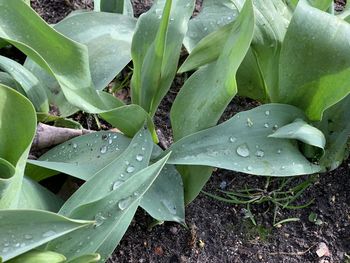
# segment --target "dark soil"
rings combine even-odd
[[[317,176],[316,182],[302,194],[295,204],[301,205],[314,198],[314,202],[309,207],[299,210],[280,210],[277,215],[278,220],[289,218],[300,218],[299,222],[292,222],[276,227],[272,227],[273,217],[269,204],[251,207],[258,226],[253,225],[250,219],[246,218],[245,205],[231,205],[221,202],[202,194],[186,208],[186,220],[188,229],[176,224],[169,222],[156,227],[149,231],[148,227],[152,219],[142,211],[138,211],[126,234],[109,262],[167,262],[171,263],[182,262],[314,262],[349,262],[350,246],[350,158],[335,171]],[[261,187],[267,182],[265,178],[253,176],[218,169],[214,174],[205,188],[205,191],[215,193],[220,186],[226,189],[241,189],[245,187]],[[73,10],[81,8],[93,8],[90,0],[32,0],[32,5],[44,19],[51,23],[55,23],[60,20]],[[184,76],[177,76],[169,93],[161,105],[156,115],[155,120],[157,127],[167,140],[166,144],[171,142],[171,133],[169,117],[169,109],[176,95],[184,80]],[[256,102],[247,99],[236,97],[229,106],[224,116],[225,119],[237,112],[257,106]],[[135,15],[138,16],[150,7],[151,1],[134,0]],[[318,257],[316,250],[321,242],[325,243],[330,253],[328,257]],[[319,225],[309,221],[308,217],[313,211],[323,224]],[[306,180],[307,176],[296,178],[292,185]]]

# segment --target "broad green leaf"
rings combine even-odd
[[[277,101],[294,105],[304,110],[309,119],[314,120],[320,120],[325,110],[340,101],[350,93],[350,55],[348,51],[350,40],[350,25],[342,20],[332,15],[328,14],[310,6],[301,0],[295,11],[283,43],[281,53],[280,66],[279,97]]]
[[[175,100],[171,110],[171,117],[174,139],[177,140],[185,136],[215,125],[229,103],[237,92],[237,87],[235,74],[246,53],[248,50],[252,39],[254,27],[254,16],[252,2],[249,0],[246,4],[235,22],[230,24],[231,28],[229,36],[217,60],[207,66],[201,68],[197,71],[189,78],[181,89]],[[211,174],[211,169],[206,167],[200,168],[196,167],[194,171],[183,171],[191,169],[189,166],[180,171],[183,177],[186,203],[190,202],[195,198],[210,176]]]
[[[291,16],[291,11],[285,3],[279,0],[265,1],[253,0],[256,22],[254,35],[251,47],[241,65],[237,73],[238,94],[267,102],[276,97],[278,89],[278,76],[277,74],[280,48]],[[237,19],[237,7],[239,10],[245,1],[240,0],[236,0],[229,4],[227,0],[222,0],[218,1],[208,1],[208,8],[204,8],[198,17],[192,20],[189,27],[190,28],[184,43],[187,49],[191,52],[201,39],[203,39],[202,45],[216,52],[199,52],[198,55],[206,57],[199,60],[196,56],[190,57],[189,60],[200,61],[213,60],[217,59],[218,54],[218,50],[222,50],[224,41],[221,40],[226,27],[225,24]],[[225,26],[214,33],[204,41],[204,37],[216,30],[219,26]],[[223,19],[228,12],[232,14],[227,20]],[[214,41],[214,36],[219,36],[219,41]],[[210,17],[212,21],[206,19],[206,17]],[[215,20],[219,22],[215,25]],[[221,8],[216,7],[221,5]]]
[[[326,110],[323,117],[322,121],[318,123],[315,123],[315,126],[321,130],[325,134],[327,141],[325,151],[325,155],[321,158],[320,163],[322,166],[330,170],[337,168],[343,161],[343,160],[349,156],[350,148],[349,149],[350,122],[350,118],[349,114],[350,110],[350,94],[347,97],[335,105]]]
[[[95,88],[98,90],[104,89],[114,78],[131,60],[131,43],[132,37],[136,23],[136,20],[122,15],[106,13],[84,12],[66,18],[54,26],[54,29],[71,39],[87,46],[92,80]],[[31,60],[27,60],[25,66],[29,69],[45,83],[51,103],[57,105],[60,110],[61,115],[67,116],[75,112],[77,108],[67,105],[67,101],[57,81],[44,70]]]
[[[13,259],[7,262],[10,263],[58,263],[62,263],[66,262],[66,258],[61,254],[56,253],[51,251],[46,251],[32,250]]]
[[[134,70],[131,84],[132,90],[132,97],[133,103],[140,105],[152,116],[155,112],[160,102],[169,89],[177,70],[177,65],[184,36],[187,30],[187,24],[194,7],[194,0],[158,0],[148,12],[140,16],[133,39],[132,46],[132,55],[134,66]]]
[[[51,192],[36,182],[25,176],[24,176],[23,180],[22,187],[19,199],[19,203],[17,208],[22,209],[36,209],[49,211],[54,212],[58,212],[63,204],[63,200],[62,200]]]
[[[29,164],[37,165],[46,168],[68,174],[83,180],[89,180],[92,176],[103,168],[109,165],[124,152],[124,151],[130,143],[130,139],[118,133],[115,133],[104,131],[94,133],[81,136],[72,139],[53,148],[41,156],[38,160],[28,160]],[[36,180],[41,180],[45,178],[36,176],[37,170],[32,168],[25,174]]]
[[[73,218],[84,218],[88,220],[95,218],[96,222],[94,226],[80,230],[64,236],[49,243],[48,249],[56,251],[65,255],[69,259],[88,253],[99,253],[104,260],[111,254],[121,239],[132,219],[142,197],[147,191],[157,177],[169,157],[169,154],[156,163],[134,174],[125,181],[122,187],[117,190],[111,191],[103,198],[96,201],[78,207],[73,210],[66,210],[63,212]]]
[[[93,263],[98,262],[102,259],[101,258],[99,254],[86,254],[88,255],[83,255],[73,259],[67,262],[68,263]]]
[[[0,245],[1,256],[4,261],[11,259],[28,251],[38,247],[50,241],[82,228],[86,227],[93,224],[93,221],[73,220],[60,215],[45,211],[37,210],[0,210],[0,230],[2,241]]]
[[[158,140],[153,122],[149,114],[142,108],[139,105],[133,104],[129,105],[125,105],[99,114],[102,118],[115,127],[116,127],[129,137],[133,137],[141,127],[143,127],[146,121],[149,129],[151,131],[154,142],[158,143]]]
[[[310,5],[323,11],[326,11],[332,6],[333,0],[301,0],[304,1]],[[288,0],[287,2],[293,6],[295,8],[296,8],[299,2],[299,0]]]
[[[309,145],[323,149],[325,148],[326,140],[324,134],[318,129],[310,125],[301,119],[297,119],[293,122],[277,129],[273,134],[269,135],[270,138],[294,139],[299,140]]]
[[[245,112],[241,112],[233,117],[229,120],[217,126],[185,137],[172,145],[168,150],[173,152],[167,163],[171,164],[194,165],[205,165],[257,175],[276,176],[289,176],[315,173],[320,171],[321,167],[310,162],[305,158],[299,150],[296,141],[288,139],[280,139],[267,137],[271,134],[279,127],[283,127],[298,118],[305,119],[304,113],[297,108],[289,105],[279,104],[266,104]]]
[[[48,112],[49,110],[48,98],[47,97],[44,88],[37,78],[33,74],[20,64],[15,61],[3,56],[0,56],[0,69],[6,72],[21,86],[21,90],[18,92],[24,91],[26,95],[33,104],[36,110],[40,112]],[[16,85],[11,87],[16,89]]]
[[[20,85],[15,81],[11,75],[5,72],[0,72],[0,84],[1,84],[5,86],[11,87],[18,91],[20,93],[25,96],[25,93]]]
[[[125,151],[130,144],[130,139],[119,133],[101,132],[82,136],[72,139],[52,149],[40,157],[38,161],[28,160],[26,172],[30,177],[36,180],[41,180],[48,176],[59,173],[52,170],[59,171],[87,181],[87,185],[90,185],[97,180],[96,184],[104,184],[99,187],[100,191],[96,190],[92,191],[76,202],[81,203],[82,200],[91,198],[90,194],[97,198],[109,192],[110,189],[118,186],[118,180],[114,180],[111,176],[105,180],[95,178],[93,182],[89,181],[93,176],[98,174],[98,178],[102,178],[101,171],[111,169],[115,172],[121,169],[124,180],[127,174],[123,172],[126,168],[125,162],[136,163],[135,167],[135,172],[145,166],[145,162],[148,158],[146,153],[151,147],[141,146],[137,148],[129,147],[129,151],[133,149],[134,153],[126,153]],[[142,199],[141,206],[153,217],[161,221],[169,221],[184,222],[184,216],[183,187],[181,178],[173,166],[168,165],[162,170],[160,175],[152,186]],[[156,146],[152,154],[154,158],[159,155],[159,150]],[[141,147],[142,155],[138,155]],[[168,204],[173,204],[170,210]],[[105,182],[111,181],[108,186]],[[84,192],[84,188],[81,189],[81,194]],[[135,161],[136,157],[140,160],[142,161]],[[112,166],[117,168],[106,168]],[[119,179],[119,174],[115,174]],[[123,187],[120,183],[118,187]],[[79,192],[75,194],[79,197]]]
[[[152,139],[148,130],[142,129],[134,138],[126,149],[117,158],[113,158],[110,163],[101,168],[89,178],[89,180],[85,183],[68,199],[60,210],[60,213],[64,214],[68,214],[76,208],[80,206],[103,198],[111,192],[111,191],[123,188],[123,184],[134,174],[147,167],[150,159],[153,147]],[[102,146],[101,150],[106,151],[111,147],[106,146]]]
[[[7,0],[0,0],[0,37],[15,46],[48,72],[53,75],[59,83],[64,93],[65,97],[69,99],[71,104],[80,108],[88,112],[100,112],[109,109],[112,105],[115,107],[120,106],[120,102],[108,96],[95,90],[90,73],[87,47],[71,40],[56,31],[42,20],[34,11],[21,0],[5,1]]]
[[[94,0],[94,10],[98,12],[103,12],[118,13],[127,15],[131,17],[134,17],[133,10],[133,8],[130,0]]]
[[[36,126],[36,121],[35,110],[29,100],[14,90],[0,84],[0,209],[17,207],[17,204],[22,183],[23,175],[26,161],[35,132]]]
[[[203,1],[202,8],[201,12],[197,16],[190,20],[188,27],[188,31],[184,40],[184,44],[188,52],[192,54],[192,51],[195,47],[204,37],[236,19],[238,11],[234,3],[230,0],[207,0]],[[207,54],[210,56],[212,54]]]
[[[174,165],[165,165],[160,174],[156,180],[145,194],[141,201],[140,206],[149,214],[154,218],[159,221],[172,221],[180,223],[185,225],[185,214],[183,184],[181,176],[176,169]]]

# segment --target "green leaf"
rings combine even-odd
[[[100,12],[105,12],[116,13],[125,14],[131,17],[135,16],[134,15],[133,12],[133,8],[130,0],[94,0],[94,10]]]
[[[117,190],[111,191],[103,198],[93,202],[79,206],[72,210],[63,210],[61,211],[73,218],[95,219],[96,222],[94,226],[66,235],[59,239],[53,241],[49,243],[48,248],[66,255],[68,259],[88,253],[98,252],[101,256],[103,261],[111,254],[121,239],[131,221],[134,214],[142,197],[147,191],[157,177],[169,157],[169,154],[156,163],[134,174],[125,181],[122,187]],[[83,246],[87,240],[90,240],[88,244]]]
[[[130,143],[130,139],[119,133],[101,132],[94,133],[78,137],[68,141],[52,149],[40,157],[38,161],[28,160],[26,172],[29,176],[37,180],[42,180],[47,176],[57,174],[56,170],[79,178],[88,181],[74,198],[80,203],[84,200],[91,200],[100,198],[110,190],[113,185],[118,186],[118,180],[113,177],[101,174],[101,172],[107,173],[107,169],[112,169],[117,177],[124,180],[128,174],[124,172],[126,168],[125,162],[134,163],[135,172],[143,168],[147,165],[150,153],[147,152],[154,146],[141,146],[137,148],[132,147],[136,142]],[[142,199],[141,205],[150,215],[158,220],[184,222],[184,213],[183,190],[182,181],[180,176],[172,165],[168,165],[162,170],[160,175]],[[83,193],[85,188],[90,186],[96,188],[96,185],[100,185],[100,191],[95,190],[83,196],[83,200],[76,197]],[[139,161],[135,159],[139,153],[140,148],[143,156],[139,155],[138,158],[143,160]],[[124,175],[122,179],[116,171],[119,171]],[[147,135],[140,137],[135,137],[140,140]],[[159,155],[158,147],[154,151]],[[108,176],[107,179],[102,180],[103,176]],[[100,150],[106,151],[103,155]],[[94,175],[96,179],[91,179]],[[170,210],[170,204],[173,204]],[[122,187],[121,183],[118,187]]]
[[[90,73],[87,47],[71,40],[63,35],[58,33],[41,19],[30,7],[20,0],[7,1],[5,0],[0,0],[0,37],[4,39],[19,49],[56,78],[59,83],[66,98],[70,99],[70,103],[88,112],[100,112],[109,108],[106,103],[109,107],[112,103],[116,107],[120,105],[117,100],[96,91],[93,85]],[[15,19],[16,23],[12,23]]]
[[[229,35],[217,61],[199,69],[189,78],[181,89],[175,100],[171,110],[171,117],[174,139],[177,140],[185,136],[215,125],[229,103],[237,92],[237,87],[235,75],[238,68],[248,50],[252,39],[254,27],[254,15],[251,1],[247,1],[236,21],[228,25],[231,29]],[[190,167],[180,169],[184,183],[186,204],[195,198],[212,173],[210,168],[192,168],[196,170],[190,171]]]
[[[51,192],[36,182],[25,176],[24,176],[23,180],[22,187],[19,199],[19,203],[17,208],[24,209],[36,209],[49,211],[54,212],[58,212],[60,208],[63,204],[63,200],[62,200]]]
[[[148,112],[153,116],[160,102],[169,89],[177,70],[177,65],[184,36],[187,30],[187,23],[193,11],[194,5],[194,0],[161,0],[156,2],[148,12],[140,16],[137,24],[137,28],[133,38],[132,47],[132,55],[134,66],[134,72],[131,83],[133,103],[140,105]]]
[[[68,263],[92,263],[99,262],[101,258],[99,254],[86,254],[88,255],[83,255],[73,259],[67,262]]]
[[[172,221],[180,223],[185,225],[185,214],[183,184],[181,176],[176,169],[174,165],[165,165],[160,174],[156,180],[145,194],[141,201],[140,205],[144,210],[154,218],[159,221]]]
[[[110,163],[102,167],[90,177],[88,181],[79,188],[67,201],[60,210],[60,213],[64,214],[68,214],[77,207],[101,199],[110,193],[110,191],[123,188],[124,182],[130,178],[134,174],[147,167],[150,159],[153,147],[153,143],[150,134],[147,130],[143,129],[133,138],[129,145],[117,158],[113,158]],[[109,150],[115,151],[112,145],[108,145],[112,137],[110,137],[105,141],[106,145],[101,147],[100,153]]]
[[[5,72],[0,72],[0,84],[1,84],[5,86],[11,87],[18,91],[20,93],[25,96],[25,93],[20,85],[15,81],[11,75]]]
[[[267,102],[276,97],[278,90],[278,76],[277,74],[280,48],[291,16],[291,12],[287,5],[279,0],[267,1],[253,0],[256,21],[255,19],[255,31],[251,47],[241,65],[237,73],[238,92],[240,96],[245,96]],[[184,42],[187,49],[191,52],[199,41],[206,36],[212,33],[206,40],[203,39],[199,45],[211,50],[211,52],[202,52],[197,55],[202,56],[200,60],[194,55],[189,60],[197,61],[211,61],[217,59],[218,53],[222,49],[225,42],[222,38],[227,28],[226,24],[237,19],[237,8],[239,8],[245,3],[241,0],[235,0],[233,4],[226,0],[208,1],[208,7],[205,5],[199,16],[192,20],[189,26],[190,29]],[[224,26],[214,33],[213,32],[221,26]],[[226,20],[225,15],[228,15]]]
[[[36,119],[35,110],[29,100],[14,90],[0,84],[0,168],[0,209],[16,207],[18,200],[21,187],[26,160],[29,154],[30,146],[34,136],[36,128]]]
[[[158,143],[158,140],[153,122],[149,114],[142,108],[139,105],[133,104],[129,105],[125,105],[99,114],[103,119],[109,123],[114,127],[116,127],[126,135],[132,138],[136,134],[138,130],[143,127],[146,121],[149,129],[151,131],[154,142]]]
[[[350,55],[348,51],[348,45],[350,41],[350,25],[342,20],[334,16],[311,7],[302,1],[298,5],[295,11],[282,46],[280,64],[280,74],[279,97],[277,101],[294,105],[304,110],[307,116],[312,120],[321,120],[324,111],[344,98],[350,93]]]
[[[54,29],[71,39],[87,46],[89,63],[91,72],[91,76],[95,89],[100,90],[104,89],[115,77],[131,60],[131,43],[132,37],[136,23],[136,20],[128,17],[116,14],[89,12],[84,12],[66,18],[54,26]],[[59,108],[61,115],[66,116],[70,115],[78,109],[68,104],[63,91],[56,80],[40,67],[31,60],[27,60],[25,66],[29,69],[45,83],[50,101]],[[67,98],[70,103],[75,99]]]
[[[320,164],[328,169],[332,170],[336,168],[348,157],[350,150],[349,146],[350,122],[350,118],[349,114],[350,110],[350,94],[345,99],[333,106],[326,110],[324,114],[323,119],[320,123],[315,123],[315,126],[321,130],[325,134],[327,141],[325,151],[325,155],[320,159]]]
[[[201,12],[197,16],[190,20],[187,33],[184,39],[184,44],[188,52],[191,53],[197,44],[205,37],[211,33],[215,31],[229,23],[235,20],[238,14],[238,11],[234,3],[230,0],[207,0],[203,1],[202,8]],[[211,56],[211,53],[206,55]]]
[[[56,253],[51,251],[45,251],[33,250],[19,256],[7,262],[10,263],[49,263],[47,262],[54,263],[61,263],[66,262],[66,258],[61,254]]]
[[[33,74],[20,64],[15,61],[0,55],[0,69],[6,72],[19,84],[26,95],[31,101],[35,107],[36,110],[40,112],[48,112],[49,110],[48,98],[47,97],[44,88],[37,78]],[[16,89],[16,85],[11,87]]]
[[[320,171],[321,167],[313,164],[306,159],[299,150],[297,144],[294,140],[273,138],[268,137],[275,130],[279,127],[289,124],[298,118],[305,119],[303,112],[297,108],[289,105],[277,104],[266,104],[245,112],[237,114],[229,120],[219,125],[183,138],[172,145],[168,150],[173,152],[168,161],[169,164],[196,165],[205,165],[242,172],[250,174],[272,176],[287,176],[316,173]]]
[[[326,141],[324,134],[318,129],[308,124],[303,120],[297,119],[292,123],[291,123],[279,128],[272,134],[267,137],[274,138],[293,139],[299,140],[305,143],[319,148],[324,149]]]
[[[79,220],[73,220],[66,217],[45,211],[35,210],[0,210],[0,231],[3,241],[0,245],[1,256],[4,261],[11,259],[28,251],[38,247],[50,241],[67,234],[90,225],[95,222]]]

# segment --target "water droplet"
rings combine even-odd
[[[9,251],[9,249],[10,248],[6,247],[2,249],[2,252],[5,253]]]
[[[52,230],[48,230],[50,231],[46,231],[46,232],[42,234],[42,237],[50,237],[56,234],[56,232]]]
[[[264,151],[260,150],[257,150],[255,154],[257,157],[262,158],[264,155]]]
[[[73,143],[72,147],[75,149],[79,146],[75,143]]]
[[[118,202],[118,206],[120,210],[125,210],[130,204],[132,200],[132,198],[130,197],[126,197],[128,198],[122,199]]]
[[[134,192],[134,196],[136,197],[140,195],[139,194],[138,192]]]
[[[229,138],[229,140],[232,144],[233,143],[237,140],[236,138],[232,136],[232,137]]]
[[[95,219],[96,223],[95,221],[94,227],[98,227],[102,225],[106,219],[101,213],[97,213],[99,214],[96,214]]]
[[[140,162],[143,160],[144,156],[141,154],[137,154],[136,156],[136,160]]]
[[[267,123],[265,123],[264,126],[265,128],[269,128],[269,124]]]
[[[285,166],[281,166],[281,170],[285,170],[286,167]]]
[[[142,147],[141,150],[144,151],[145,151],[145,147]]]
[[[107,152],[107,146],[103,146],[100,148],[100,152],[103,154]]]
[[[128,174],[129,173],[132,173],[135,169],[135,167],[131,165],[129,165],[126,170]]]
[[[123,181],[119,180],[115,181],[112,185],[112,186],[111,190],[115,190],[120,187],[123,183]]]
[[[110,144],[114,143],[113,142],[112,138],[109,138],[108,143]]]
[[[254,123],[253,122],[250,118],[247,118],[247,120],[246,124],[248,127],[252,127]]]
[[[243,144],[239,146],[238,146],[236,150],[237,154],[242,157],[246,158],[247,157],[250,155],[250,152],[247,144]]]
[[[268,116],[270,115],[270,111],[268,109],[266,112],[265,110],[265,115]]]
[[[174,18],[170,18],[170,21],[174,21]]]
[[[252,166],[248,166],[247,169],[249,171],[253,170],[252,169]]]
[[[161,202],[167,209],[171,214],[176,214],[177,210],[176,205],[170,201],[168,200],[163,199],[162,201],[161,199]]]
[[[30,240],[34,237],[33,236],[29,234],[25,234],[24,237],[26,240]]]
[[[274,125],[273,127],[273,131],[276,131],[278,129],[278,125]]]
[[[117,135],[115,135],[114,134],[113,139],[117,139]]]
[[[6,242],[3,244],[5,248],[6,247],[7,247],[11,244],[8,242]]]
[[[209,29],[206,27],[204,27],[204,31],[207,31]]]

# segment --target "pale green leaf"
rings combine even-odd
[[[134,69],[131,86],[132,90],[132,99],[134,103],[142,106],[152,116],[155,112],[160,102],[169,89],[177,70],[177,65],[184,36],[187,30],[187,24],[194,7],[194,0],[171,0],[158,0],[148,12],[140,16],[137,24],[137,28],[133,38],[132,47],[132,56],[134,65]]]
[[[268,137],[275,130],[279,127],[289,124],[298,118],[304,119],[305,117],[302,111],[295,107],[289,105],[279,104],[266,104],[245,112],[241,112],[222,124],[185,137],[172,145],[168,150],[173,152],[167,163],[171,164],[194,165],[205,165],[257,175],[276,176],[287,176],[316,173],[320,171],[321,167],[308,161],[299,150],[297,143],[294,140],[273,138]]]
[[[320,159],[320,164],[330,170],[337,168],[349,155],[350,149],[349,145],[350,127],[350,94],[346,98],[335,105],[326,110],[324,114],[323,119],[321,122],[315,124],[316,127],[323,131],[326,137],[327,141],[325,151],[325,155]]]
[[[101,175],[102,170],[106,173],[107,169],[112,170],[117,178],[125,180],[128,174],[124,172],[127,167],[125,162],[133,163],[136,173],[136,171],[145,167],[145,161],[149,160],[148,152],[153,146],[142,146],[135,148],[129,147],[128,152],[125,152],[130,144],[130,139],[121,134],[102,131],[78,137],[70,140],[52,149],[40,157],[38,161],[32,160],[28,160],[26,172],[30,177],[36,180],[41,180],[49,176],[56,174],[55,170],[65,173],[84,180],[88,181],[87,185],[82,187],[74,198],[80,203],[85,199],[90,201],[101,197],[114,187],[122,187],[121,181],[118,183],[116,178],[108,175]],[[172,165],[168,165],[162,170],[160,175],[142,199],[141,205],[150,215],[158,220],[184,222],[184,202],[182,181],[180,176]],[[90,185],[98,189],[85,194],[84,189]],[[162,151],[155,147],[152,158],[156,158]],[[102,180],[103,176],[108,176],[108,178]],[[120,174],[123,174],[123,178],[119,178]],[[77,197],[83,195],[82,200]],[[139,140],[147,136],[143,135]],[[141,161],[136,160],[137,157]],[[96,179],[92,179],[94,175]]]
[[[69,219],[63,216],[45,211],[37,210],[0,210],[0,233],[3,241],[0,245],[0,249],[2,258],[5,261],[38,247],[50,241],[82,228],[86,227],[95,222]]]
[[[71,233],[49,243],[48,248],[63,254],[69,259],[88,253],[92,253],[96,252],[100,254],[103,262],[111,254],[121,239],[131,221],[134,214],[142,197],[147,191],[157,177],[163,167],[169,156],[169,154],[163,158],[163,159],[139,172],[134,174],[125,181],[122,188],[109,192],[105,197],[94,202],[83,205],[78,207],[73,210],[65,210],[65,214],[73,218],[95,219],[96,222],[94,226]],[[90,242],[86,245],[82,245],[88,240]]]
[[[103,90],[114,78],[131,60],[131,41],[135,26],[136,20],[131,18],[116,14],[89,12],[84,12],[66,18],[60,22],[54,25],[54,29],[71,39],[87,46],[90,70],[92,79],[94,86],[97,90]],[[27,60],[25,66],[29,69],[45,83],[50,101],[57,106],[60,110],[61,115],[67,116],[75,112],[77,109],[69,105],[57,81],[44,70],[31,60]],[[68,101],[72,102],[68,97]]]
[[[9,261],[6,262],[11,263],[58,263],[62,263],[66,262],[66,258],[61,254],[56,253],[51,251],[46,251],[32,250],[13,259]]]
[[[83,255],[73,259],[67,262],[68,263],[92,263],[99,262],[101,258],[99,254],[86,254],[88,255]]]
[[[174,139],[177,140],[185,136],[201,130],[215,125],[229,103],[237,92],[237,87],[235,75],[238,68],[249,48],[253,36],[254,24],[254,16],[252,2],[249,0],[242,10],[236,21],[226,26],[230,28],[229,34],[217,60],[206,66],[201,68],[197,71],[189,78],[181,89],[175,100],[171,110],[171,117]],[[194,171],[190,171],[191,167],[185,167],[180,170],[183,177],[185,192],[185,199],[187,203],[193,200],[207,181],[211,174],[211,169],[206,167],[200,168],[196,167]]]
[[[25,176],[23,177],[22,187],[19,198],[19,203],[17,208],[22,209],[36,209],[49,211],[54,212],[58,212],[63,204],[63,200],[42,186],[38,183]]]
[[[35,134],[36,126],[36,119],[35,110],[29,100],[14,90],[0,84],[0,209],[8,208],[17,206],[19,196],[21,187],[26,160],[28,156],[31,143]]]
[[[28,70],[20,64],[15,61],[3,56],[0,56],[0,69],[8,73],[21,87],[19,91],[23,90],[25,94],[34,105],[36,110],[40,112],[48,112],[49,110],[48,98],[47,97],[44,88],[37,78]],[[9,86],[16,89],[17,84],[16,86]]]
[[[277,129],[273,134],[269,135],[270,138],[295,139],[301,141],[305,143],[319,148],[324,149],[326,141],[324,134],[318,129],[305,122],[306,121],[297,118],[294,122],[286,125]]]
[[[332,15],[328,14],[310,6],[301,0],[295,11],[283,43],[280,62],[279,95],[278,101],[294,105],[304,110],[307,116],[312,120],[321,120],[324,111],[344,98],[350,93],[350,53],[348,52],[350,40],[350,25],[346,22]]]

